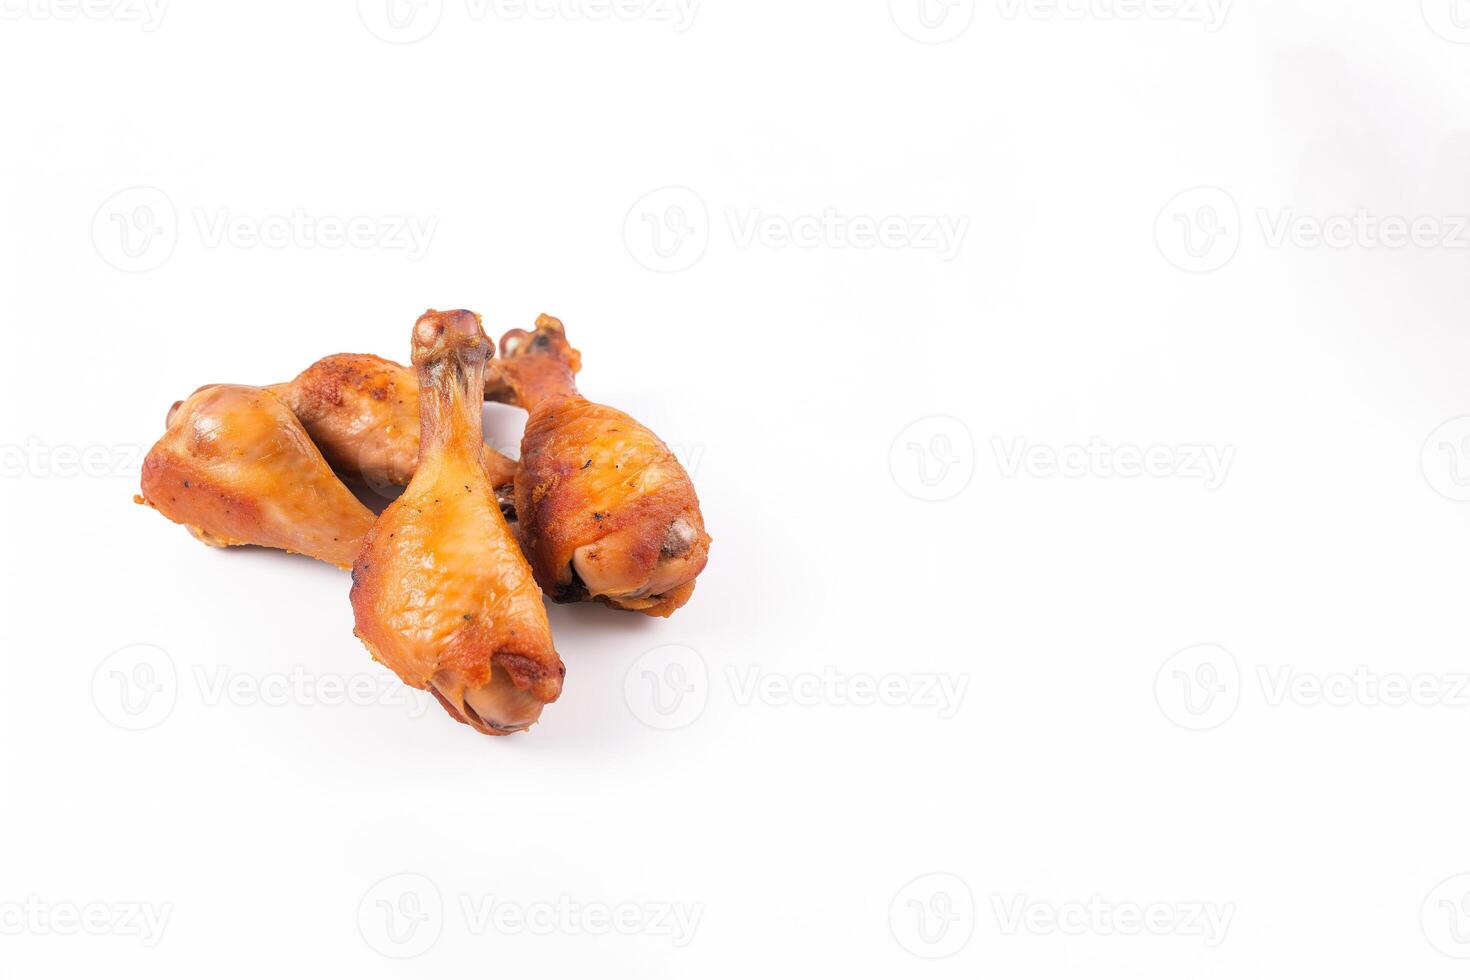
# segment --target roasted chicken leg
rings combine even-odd
[[[585,400],[574,385],[581,355],[568,344],[561,321],[543,314],[532,332],[512,329],[501,341],[501,359],[490,363],[486,397],[524,407],[530,414],[522,440],[520,466],[515,479],[515,497],[521,543],[542,588],[556,601],[600,600],[614,607],[665,617],[687,602],[706,563],[709,543],[695,491],[685,469],[658,436],[621,411]]]
[[[412,369],[373,355],[343,353],[322,358],[289,382],[270,387],[292,410],[337,473],[357,479],[382,493],[407,485],[417,464],[420,436],[418,384]],[[517,463],[486,446],[486,464],[494,487],[510,486]]]
[[[167,431],[144,459],[139,503],[145,503],[177,523],[184,524],[200,540],[213,546],[258,545],[304,554],[344,568],[352,566],[375,517],[336,476],[286,404],[269,390],[237,385],[214,385],[203,388],[170,411]]]
[[[415,325],[412,341],[417,374],[422,438],[416,471],[403,494],[379,518],[354,566],[351,596],[357,633],[372,654],[412,687],[431,690],[452,716],[486,734],[501,735],[528,728],[560,693],[565,670],[553,644],[541,593],[498,506],[485,461],[481,415],[486,361],[493,353],[476,314],[464,311],[426,313]]]

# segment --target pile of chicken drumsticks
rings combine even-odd
[[[596,600],[614,608],[666,617],[687,602],[706,563],[710,541],[689,475],[661,439],[625,413],[584,399],[575,385],[581,354],[568,344],[562,322],[543,314],[532,331],[510,330],[501,340],[498,359],[475,312],[428,310],[412,332],[412,369],[371,355],[339,354],[322,359],[288,383],[262,387],[210,384],[172,407],[164,434],[144,460],[139,503],[149,505],[211,546],[256,545],[296,552],[351,570],[355,632],[375,658],[413,688],[430,690],[452,717],[492,736],[526,730],[560,694],[566,669],[554,647],[541,592],[558,602]],[[482,405],[486,399],[519,406],[529,413],[517,463],[483,442]],[[378,517],[341,480],[346,478],[381,490],[406,487]]]

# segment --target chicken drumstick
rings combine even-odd
[[[533,332],[512,329],[501,341],[501,359],[491,363],[485,397],[518,405],[530,413],[522,441],[520,466],[515,478],[516,509],[523,548],[543,589],[559,603],[595,598],[614,607],[666,618],[687,601],[707,560],[709,543],[695,491],[686,471],[661,439],[625,413],[587,400],[579,394],[573,377],[580,368],[580,354],[568,344],[561,321],[542,314]]]
[[[420,436],[418,385],[413,370],[375,355],[342,353],[322,358],[289,382],[269,387],[287,403],[337,473],[356,478],[379,492],[407,485],[417,465]],[[511,485],[517,463],[486,446],[486,461],[494,487]]]
[[[431,690],[452,716],[485,734],[501,735],[528,728],[560,693],[565,669],[553,645],[540,591],[499,508],[485,462],[481,418],[485,362],[493,353],[476,314],[463,311],[425,313],[414,326],[412,359],[417,371],[422,439],[417,468],[406,490],[379,518],[353,568],[352,602],[357,633],[372,654],[412,687]]]
[[[167,431],[144,459],[139,502],[151,506],[174,522],[184,524],[197,539],[214,546],[257,544],[303,554],[345,568],[352,566],[375,517],[337,478],[291,411],[276,395],[264,389],[234,385],[213,385],[202,388],[169,412]]]

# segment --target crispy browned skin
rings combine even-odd
[[[375,517],[337,478],[290,410],[278,396],[264,389],[234,385],[214,385],[203,388],[170,411],[167,431],[144,460],[140,502],[152,506],[171,520],[186,525],[197,538],[213,546],[258,545],[304,554],[344,568],[352,566]]]
[[[405,492],[380,516],[354,566],[351,596],[357,633],[374,657],[414,688],[431,690],[452,716],[486,734],[499,735],[528,728],[560,693],[565,670],[553,644],[541,593],[500,510],[484,460],[481,413],[485,360],[493,354],[476,315],[467,311],[429,312],[418,321],[413,332],[413,358],[418,374],[422,437],[418,467]]]
[[[521,542],[543,589],[560,603],[594,598],[615,607],[665,617],[687,602],[707,561],[709,543],[695,491],[686,471],[659,437],[621,411],[588,401],[578,393],[573,376],[580,368],[580,353],[568,345],[561,321],[542,314],[533,332],[512,330],[501,340],[501,359],[490,364],[486,397],[519,405],[530,413],[522,442],[520,467],[514,484]]]
[[[375,355],[343,353],[321,358],[290,382],[271,386],[294,412],[337,473],[360,480],[380,492],[407,485],[417,465],[420,435],[418,384],[413,370]],[[511,484],[517,463],[486,446],[486,460],[493,485],[499,487]]]

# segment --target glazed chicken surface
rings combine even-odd
[[[408,484],[417,465],[420,437],[418,381],[413,369],[374,355],[343,353],[322,358],[289,382],[270,387],[292,410],[337,473],[359,480],[381,493]],[[517,463],[487,446],[485,452],[492,485],[499,487],[511,485]]]
[[[375,517],[336,476],[292,412],[277,395],[265,389],[236,385],[212,385],[201,389],[169,411],[167,430],[144,459],[139,503],[147,504],[212,546],[257,545],[303,554],[345,568],[352,566]]]
[[[497,503],[483,445],[481,412],[486,360],[494,354],[475,313],[429,311],[415,325],[412,340],[420,407],[421,451],[417,467],[404,493],[380,516],[353,568],[352,603],[357,634],[372,654],[412,687],[430,690],[453,717],[488,735],[502,735],[528,728],[560,693],[565,670],[553,644],[540,590]]]
[[[685,469],[658,436],[621,411],[589,401],[578,392],[574,379],[581,366],[580,354],[568,344],[561,321],[542,314],[533,331],[511,330],[501,340],[501,359],[491,362],[485,397],[517,405],[529,411],[514,488],[521,543],[542,588],[557,602],[599,600],[613,607],[666,617],[687,602],[707,561],[709,543],[695,491]]]

